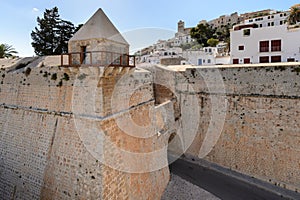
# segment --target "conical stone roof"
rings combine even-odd
[[[107,39],[120,43],[129,45],[128,44],[128,42],[127,42],[116,28],[105,14],[101,8],[96,11],[96,13],[78,30],[70,40],[71,41],[75,41],[93,39]]]

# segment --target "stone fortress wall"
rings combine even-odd
[[[223,66],[203,68],[182,65],[179,71],[172,67],[153,66],[147,71],[142,69],[110,68],[70,68],[48,67],[36,64],[37,67],[24,67],[18,70],[12,69],[0,70],[0,96],[1,101],[0,132],[0,195],[5,199],[79,199],[83,198],[120,199],[160,199],[169,179],[168,167],[155,168],[159,161],[168,159],[166,150],[144,159],[140,157],[124,157],[106,141],[97,141],[92,132],[80,130],[94,130],[96,124],[105,134],[110,142],[120,148],[130,152],[147,153],[166,147],[169,139],[169,148],[189,156],[200,157],[208,161],[222,166],[294,191],[299,191],[300,187],[299,120],[300,68],[298,64],[287,65],[283,64],[261,66],[257,65],[239,67]],[[116,122],[120,119],[130,119],[141,127],[146,127],[140,136],[130,135]],[[153,123],[153,109],[169,112],[173,115],[165,115],[169,121],[156,114],[156,123]],[[220,136],[216,134],[218,123],[222,123],[222,115],[217,115],[222,113],[225,119]],[[213,77],[218,72],[224,84],[225,91],[219,89],[222,85]],[[214,105],[214,101],[226,102],[226,109]],[[125,172],[128,166],[135,168],[142,173]],[[130,134],[139,134],[138,130],[129,125]],[[99,146],[104,156],[99,158],[95,152]],[[212,128],[214,137],[208,137],[208,127]],[[78,122],[84,122],[82,127],[78,126]],[[175,137],[169,137],[171,133],[176,133]],[[93,90],[88,90],[91,85],[95,86]],[[173,109],[168,107],[173,103]],[[167,129],[171,131],[166,135]]]
[[[208,68],[204,68],[176,66],[171,71],[172,65],[168,68],[161,66],[157,68],[155,76],[157,80],[163,80],[173,85],[174,94],[168,97],[176,96],[181,105],[181,112],[183,112],[183,105],[192,106],[200,111],[198,116],[181,115],[183,124],[196,119],[199,124],[197,132],[185,155],[195,157],[199,157],[221,166],[293,191],[300,191],[300,68],[299,64],[280,63],[267,65],[220,66]],[[214,130],[222,121],[223,107],[213,102],[226,102],[224,126],[221,130],[221,136],[217,135],[218,129]],[[221,86],[216,79],[218,73],[223,81],[226,93],[220,90]],[[187,125],[183,137],[183,142],[192,130]],[[192,96],[196,97],[198,101],[197,105],[190,101],[185,101]],[[213,131],[209,133],[212,137],[207,139],[209,126]],[[208,89],[207,84],[213,86]],[[214,110],[218,115],[213,115]]]
[[[20,65],[21,69],[0,70],[0,111],[0,193],[1,199],[141,199],[160,199],[169,179],[169,171],[167,167],[156,170],[135,169],[141,173],[126,172],[123,165],[129,163],[133,165],[149,163],[149,160],[136,160],[130,156],[125,160],[120,159],[121,153],[109,147],[110,143],[103,142],[101,147],[103,158],[92,153],[91,146],[87,149],[88,139],[95,140],[89,132],[79,134],[80,129],[77,125],[83,122],[84,129],[88,130],[94,128],[96,123],[111,142],[119,148],[131,152],[137,153],[150,152],[166,144],[163,137],[158,138],[157,134],[142,138],[137,138],[129,135],[119,127],[115,120],[119,118],[131,118],[142,127],[153,122],[146,117],[149,116],[149,109],[154,107],[152,80],[151,74],[144,70],[115,69],[85,68],[70,68],[48,67],[41,65],[29,68]],[[127,74],[127,81],[119,86],[123,91],[113,98],[129,101],[125,105],[118,108],[112,108],[111,100],[113,95],[114,88],[120,78]],[[138,85],[142,85],[135,94],[126,95],[126,91]],[[79,119],[75,119],[74,109],[81,116],[88,116]],[[88,91],[89,85],[95,85],[94,91]],[[151,125],[148,132],[155,132]],[[166,159],[166,150],[162,156]],[[95,105],[89,105],[90,101]],[[95,98],[90,100],[86,98]],[[155,158],[152,158],[154,164]]]
[[[87,64],[80,67],[60,67],[60,62],[55,65],[51,64],[50,60],[60,61],[60,58],[48,57],[24,58],[22,62],[6,64],[0,67],[0,199],[160,199],[169,179],[168,160],[167,151],[179,156],[183,153],[187,156],[199,157],[216,164],[294,191],[300,191],[300,63],[285,63],[258,65],[215,66],[203,68],[192,66],[150,66],[145,70],[140,68],[114,67],[86,67],[91,63],[101,66],[108,66],[114,58],[114,54],[109,57],[92,57],[85,54],[89,51],[109,50],[115,53],[128,54],[128,44],[100,8],[70,41],[69,45],[71,54],[80,52],[81,56],[73,57],[80,63]],[[93,63],[93,58],[105,62]],[[83,57],[90,58],[90,62],[86,63]],[[112,35],[118,36],[113,40]]]

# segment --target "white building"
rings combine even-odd
[[[154,50],[159,50],[168,48],[168,42],[165,40],[158,40],[157,43],[154,44],[153,47]]]
[[[181,63],[184,64],[199,65],[206,66],[220,64],[229,64],[230,60],[230,57],[228,56],[220,56],[220,54],[218,52],[218,48],[216,47],[206,47],[200,50],[188,50],[183,52],[183,58],[186,59],[186,62]]]
[[[279,25],[275,25],[274,21],[274,26],[270,26],[258,28],[256,24],[246,24],[235,26],[233,30],[230,35],[231,43],[231,63],[236,64],[258,63],[281,62],[300,61],[300,28],[291,28],[286,25],[288,24]]]
[[[171,39],[170,38],[171,44],[172,46],[177,47],[181,46],[182,45],[190,43],[194,41],[196,41],[192,38],[191,38],[190,34],[178,34],[177,36]]]
[[[174,38],[170,39],[171,45],[175,47],[178,47],[184,44],[190,43],[194,41],[195,40],[191,38],[190,33],[190,32],[192,28],[185,28],[185,24],[184,21],[180,20],[178,23],[177,29],[177,33],[176,33]]]
[[[150,54],[141,56],[139,60],[137,60],[137,63],[144,63],[159,64],[161,60],[161,59],[170,58],[177,58],[182,56],[182,49],[177,47],[173,47],[175,48],[170,48],[164,49],[154,50],[154,52]]]
[[[229,15],[223,15],[218,18],[212,20],[207,23],[212,26],[214,28],[222,27],[225,26],[230,25],[234,25],[240,23],[241,19],[241,18],[236,11],[235,13],[233,13]],[[205,22],[204,20],[203,22],[199,22],[201,23]]]
[[[244,23],[245,25],[252,24],[254,23],[258,25],[259,28],[265,27],[274,26],[284,25],[286,22],[287,18],[289,14],[289,11],[282,12],[272,11],[270,15],[258,17],[250,19],[245,20]]]

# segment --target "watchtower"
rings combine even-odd
[[[184,33],[185,25],[184,21],[180,20],[178,23],[178,33]]]
[[[69,66],[79,66],[83,65],[94,66],[120,66],[124,67],[129,66],[134,67],[134,57],[129,55],[129,46],[128,42],[127,42],[105,14],[102,9],[98,9],[94,15],[80,28],[68,42],[68,46]]]

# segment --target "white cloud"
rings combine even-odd
[[[35,12],[39,12],[39,9],[37,8],[33,8],[32,11]]]

